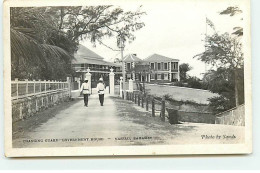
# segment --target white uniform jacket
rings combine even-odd
[[[81,87],[80,91],[84,94],[90,94],[90,87],[88,83],[83,83],[81,86]]]
[[[103,83],[99,83],[98,82],[97,87],[98,94],[104,94],[105,92],[105,85]]]

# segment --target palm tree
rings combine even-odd
[[[67,51],[55,45],[49,44],[47,41],[47,36],[51,34],[51,32],[61,32],[56,30],[54,26],[50,26],[50,22],[46,21],[46,18],[43,16],[42,9],[32,8],[13,8],[11,11],[11,25],[10,29],[11,43],[11,51],[12,77],[27,78],[31,76],[42,78],[47,78],[47,76],[43,77],[42,73],[46,72],[46,70],[50,68],[50,63],[56,63],[52,66],[56,67],[64,64],[64,62],[70,62],[72,57]],[[39,29],[42,25],[44,28],[49,27],[49,29],[45,30]],[[56,71],[52,69],[53,73]]]

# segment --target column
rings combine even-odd
[[[110,95],[114,95],[114,87],[115,89],[114,84],[114,77],[115,75],[113,71],[113,68],[110,69],[109,78],[109,87]]]
[[[120,97],[123,97],[123,77],[120,77]]]
[[[179,65],[179,61],[178,63],[178,67],[177,78],[179,82],[180,80],[180,76]]]
[[[169,80],[171,83],[172,75],[171,70],[172,64],[172,62],[168,63],[170,64],[169,67]]]
[[[78,88],[79,91],[80,89],[81,86],[80,85],[80,78],[77,78]]]
[[[71,97],[71,77],[67,77],[67,81],[68,87],[69,97]]]
[[[87,72],[85,75],[85,79],[83,80],[88,80],[88,81],[90,88],[91,91],[90,92],[92,95],[91,81],[91,75],[90,70],[88,67]]]
[[[133,72],[133,78],[132,78],[134,82],[135,80],[135,72]],[[133,62],[132,67],[134,70],[135,66],[135,62]]]
[[[129,92],[133,92],[133,80],[131,78],[129,81]]]

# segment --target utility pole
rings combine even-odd
[[[125,73],[125,67],[123,54],[124,46],[122,33],[120,33],[120,44],[121,52],[122,64],[122,68],[123,82],[123,91],[124,97],[122,98],[126,99],[126,95],[125,80],[125,75],[126,71]]]

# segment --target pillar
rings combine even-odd
[[[178,63],[178,67],[177,78],[179,82],[180,80],[180,74],[179,61]]]
[[[92,95],[91,81],[91,75],[90,70],[88,67],[87,72],[85,75],[85,79],[83,80],[88,80],[88,81],[90,88],[90,92]]]
[[[68,87],[69,97],[71,97],[71,77],[67,77],[67,81]],[[48,99],[47,98],[47,100],[48,100]]]
[[[120,97],[124,98],[123,97],[123,77],[120,77]]]
[[[80,78],[77,78],[78,88],[79,91],[80,89]]]
[[[115,75],[113,71],[113,68],[110,69],[109,78],[109,87],[110,95],[114,95],[114,88],[115,90],[114,81],[114,77]]]
[[[133,81],[135,81],[135,72],[133,72]],[[134,70],[135,66],[135,62],[132,63],[132,67]]]
[[[133,80],[131,78],[129,81],[129,92],[133,92]]]
[[[172,75],[171,70],[172,64],[172,62],[168,63],[170,64],[169,67],[169,80],[171,83]]]

